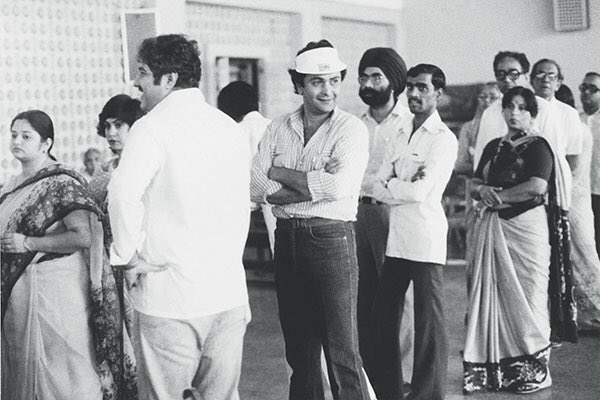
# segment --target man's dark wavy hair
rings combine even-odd
[[[200,55],[196,41],[188,40],[184,35],[170,34],[145,39],[142,43],[138,51],[137,58],[139,62],[147,64],[154,76],[154,84],[158,84],[163,75],[170,73],[178,73],[178,78],[175,87],[182,89],[187,88],[198,87],[201,77],[201,68]]]

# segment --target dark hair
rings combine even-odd
[[[517,96],[521,96],[524,100],[526,105],[525,109],[530,112],[531,115],[534,119],[538,113],[538,107],[536,97],[534,93],[530,89],[520,86],[516,86],[507,91],[504,95],[502,102],[502,108],[505,109],[509,106],[510,102]]]
[[[50,138],[52,141],[48,150],[48,155],[52,160],[56,161],[56,158],[51,154],[51,150],[54,144],[54,127],[51,118],[44,112],[40,110],[29,110],[17,114],[13,119],[10,125],[11,129],[17,120],[26,120],[40,136],[43,142]]]
[[[304,80],[307,74],[299,73],[293,69],[288,69],[294,89],[294,93],[299,94],[297,86],[304,87]],[[303,48],[298,51],[296,55],[297,56],[309,50],[320,48],[326,48],[324,47],[335,48],[327,39],[323,39],[317,42],[310,42]],[[340,71],[341,77],[342,82],[346,75],[346,69]]]
[[[89,155],[94,153],[99,154],[101,154],[101,152],[99,149],[92,147],[90,148],[89,148],[84,152],[83,157],[84,159],[89,156]]]
[[[201,76],[201,64],[198,51],[197,42],[192,40],[188,40],[182,35],[169,34],[145,39],[140,46],[137,56],[138,61],[148,65],[154,77],[154,84],[158,85],[163,75],[170,73],[177,73],[178,77],[175,87],[180,88],[187,88],[198,87]]]
[[[587,72],[584,77],[587,78],[587,77],[591,77],[596,76],[594,77],[600,78],[600,73],[593,71],[589,71],[591,72]]]
[[[106,120],[110,118],[114,118],[129,125],[130,128],[135,121],[141,117],[142,113],[140,106],[140,101],[125,94],[119,94],[109,99],[98,116],[99,121],[97,125],[97,134],[102,137],[106,136],[105,128]]]
[[[410,68],[407,73],[407,77],[416,77],[421,74],[430,74],[432,83],[435,89],[444,89],[446,85],[446,79],[445,75],[442,70],[438,67],[434,65],[430,64],[424,64],[422,63]]]
[[[219,93],[217,100],[218,108],[237,122],[241,121],[245,115],[252,111],[258,111],[258,95],[256,89],[248,83],[241,81],[235,81],[224,87]]]
[[[525,54],[524,53],[509,51],[501,51],[494,57],[493,64],[493,70],[496,71],[498,65],[503,59],[508,58],[512,58],[519,62],[522,69],[522,73],[529,73],[530,64]]]
[[[563,84],[561,84],[561,85],[555,93],[555,98],[560,101],[574,108],[575,108],[575,102],[573,94],[571,90],[567,85]]]
[[[554,60],[545,58],[536,62],[533,66],[531,72],[532,78],[537,72],[537,68],[543,63],[550,63],[554,65],[557,69],[558,73],[558,78],[559,80],[563,80],[565,78],[563,77],[561,68],[557,62]]]

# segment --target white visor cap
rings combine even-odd
[[[339,60],[338,52],[335,48],[327,47],[321,47],[306,51],[295,58],[295,71],[299,73],[308,74],[326,74],[338,72],[345,70],[347,66]]]

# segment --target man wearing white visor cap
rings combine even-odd
[[[347,400],[367,400],[368,396],[358,345],[357,316],[358,271],[354,227],[359,192],[368,157],[368,132],[366,126],[356,117],[339,109],[336,104],[347,66],[340,61],[337,52],[327,40],[310,43],[297,54],[294,68],[289,70],[295,92],[303,97],[303,105],[297,110],[274,120],[268,127],[253,161],[251,176],[252,201],[272,204],[277,223],[275,242],[276,286],[281,324],[286,346],[286,358],[292,369],[289,400],[321,400],[325,398],[321,374],[320,355],[324,348],[333,398]]]

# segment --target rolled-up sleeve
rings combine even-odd
[[[146,190],[162,164],[164,155],[156,138],[144,122],[140,120],[131,129],[126,147],[123,152],[118,166],[113,173],[108,188],[108,208],[113,238],[110,254],[111,264],[116,265],[125,265],[131,260],[143,241],[145,236],[142,227],[145,210],[142,198]]]
[[[266,197],[282,189],[283,185],[268,178],[268,172],[273,163],[276,133],[276,123],[271,123],[268,127],[258,146],[258,150],[252,161],[251,172],[251,184],[250,186],[251,200],[256,203],[267,203]]]
[[[359,120],[351,120],[342,129],[346,131],[342,138],[338,140],[332,152],[331,157],[339,161],[339,170],[332,174],[326,172],[322,169],[307,172],[307,182],[313,201],[334,201],[355,194],[360,186],[367,164],[369,155],[368,152],[369,138],[367,129],[363,122]]]

